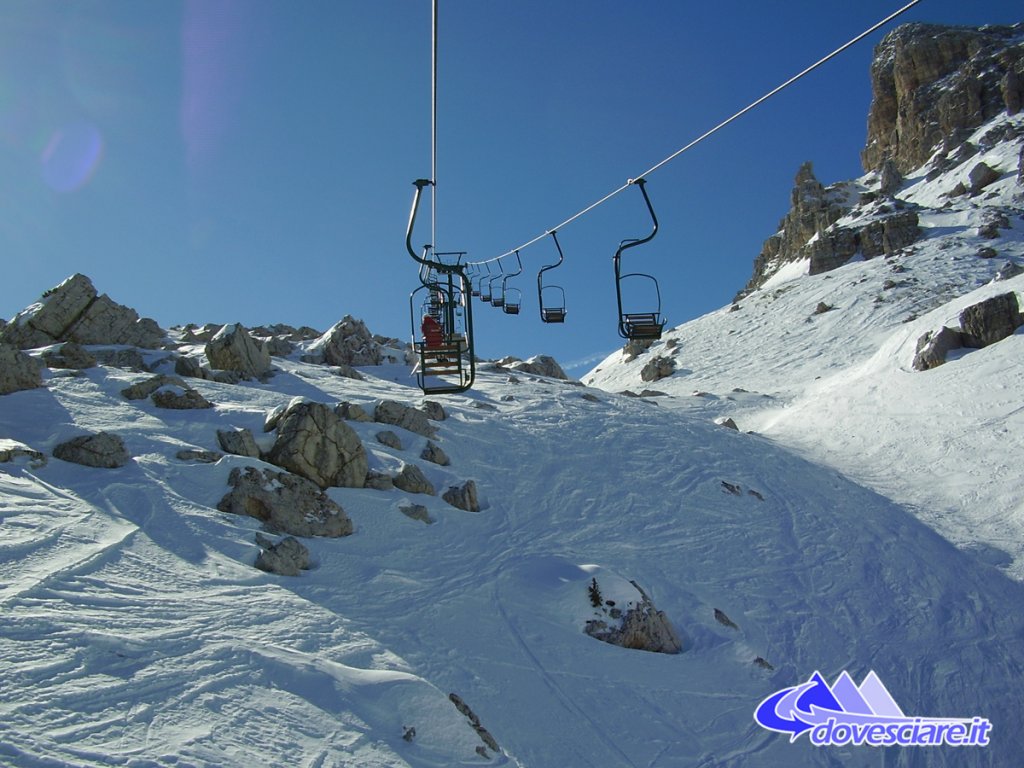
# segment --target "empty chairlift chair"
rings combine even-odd
[[[549,233],[552,237],[559,255],[558,262],[542,267],[538,272],[537,279],[538,300],[542,323],[563,323],[566,316],[565,290],[558,285],[544,284],[544,273],[561,265],[564,260],[564,255],[557,238],[556,231],[552,229]]]
[[[507,314],[519,314],[521,305],[522,294],[520,290],[512,286],[508,286],[508,280],[513,277],[520,275],[523,270],[521,259],[518,250],[514,251],[517,262],[517,267],[515,271],[507,273],[503,278],[501,286],[502,294],[502,303],[503,311]]]
[[[648,242],[655,236],[658,230],[658,222],[645,187],[645,180],[641,178],[631,182],[640,188],[652,221],[652,231],[644,238],[622,240],[613,259],[616,283],[616,292],[619,316],[618,329],[619,335],[628,340],[660,340],[666,320],[661,315],[661,303],[660,290],[656,279],[649,274],[637,272],[623,274],[621,270],[621,260],[625,251]],[[625,288],[631,293],[625,302],[623,296]],[[642,303],[638,302],[635,294],[640,294]]]

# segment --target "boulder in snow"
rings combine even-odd
[[[53,454],[56,458],[85,466],[101,468],[116,468],[124,466],[131,458],[121,437],[107,432],[101,432],[96,434],[82,435],[60,444],[54,448]]]
[[[237,372],[244,377],[260,379],[267,375],[271,368],[271,358],[264,345],[252,337],[243,326],[231,324],[223,327],[206,345],[205,352],[212,369]]]
[[[966,308],[960,313],[959,317],[964,347],[981,348],[1002,340],[1013,334],[1024,322],[1020,312],[1016,294],[1012,291],[989,298]]]
[[[650,382],[659,380],[671,376],[675,371],[675,362],[672,358],[658,355],[645,364],[640,373],[641,380],[645,382]]]
[[[10,344],[0,343],[0,395],[8,394],[19,391],[41,387],[42,381],[39,365],[31,357]]]
[[[631,582],[640,594],[640,601],[621,613],[620,618],[615,620],[608,616],[609,621],[595,619],[587,621],[584,631],[590,636],[605,642],[625,648],[670,654],[680,653],[683,649],[683,644],[676,631],[664,612],[657,610],[650,598],[634,580]]]
[[[262,548],[255,562],[255,567],[264,571],[286,576],[298,576],[302,570],[307,570],[310,566],[310,556],[308,548],[291,535],[276,543],[263,534],[257,533],[255,542]]]
[[[963,340],[960,332],[944,326],[939,331],[934,333],[929,331],[919,338],[913,363],[914,370],[923,371],[931,369],[943,364],[948,353],[963,346]]]
[[[394,486],[399,489],[409,493],[432,495],[436,495],[436,490],[417,465],[405,463],[402,467],[401,471],[393,479]]]
[[[297,475],[249,466],[233,469],[228,480],[232,490],[221,499],[217,506],[220,511],[253,517],[263,522],[268,529],[302,537],[314,536],[339,537],[353,533],[353,525],[341,507],[331,499],[313,482]]]
[[[479,512],[481,508],[476,483],[472,480],[468,480],[460,486],[450,486],[446,492],[442,495],[443,500],[452,506],[465,511],[474,512]]]
[[[404,405],[392,400],[383,400],[378,403],[374,411],[374,421],[399,427],[423,436],[430,438],[434,437],[438,428],[431,424],[427,416],[424,412],[412,407]]]
[[[368,461],[365,449],[358,435],[327,404],[293,401],[282,416],[277,427],[277,439],[267,455],[268,461],[310,480],[322,488],[330,486],[364,488],[368,469]]]
[[[224,452],[235,455],[252,458],[260,458],[261,454],[252,431],[246,428],[231,430],[217,430],[218,443]]]

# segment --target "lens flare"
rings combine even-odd
[[[81,189],[92,179],[102,160],[104,146],[102,136],[98,128],[91,123],[84,121],[77,121],[62,126],[53,132],[40,156],[42,178],[49,187],[60,193],[69,193]]]

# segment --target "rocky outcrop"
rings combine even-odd
[[[149,397],[157,407],[179,410],[204,409],[212,408],[213,404],[204,397],[197,391],[186,385],[183,380],[175,376],[161,374],[122,389],[121,393],[126,399],[137,400]]]
[[[276,543],[264,535],[257,532],[256,541],[261,550],[255,561],[255,567],[266,572],[287,576],[298,576],[302,571],[310,568],[310,554],[308,548],[292,536],[287,537]]]
[[[22,352],[12,345],[0,343],[0,395],[4,395],[19,391],[42,387],[42,379],[39,365],[28,355]]]
[[[132,459],[121,437],[107,432],[101,432],[96,434],[79,436],[56,446],[53,451],[55,458],[85,466],[101,468],[117,468],[125,465]]]
[[[640,601],[623,612],[616,611],[616,618],[610,612],[606,614],[606,619],[594,619],[587,621],[584,630],[586,634],[602,641],[625,648],[670,654],[680,653],[683,649],[683,644],[675,629],[664,612],[657,610],[648,595],[647,595],[635,581],[631,582],[640,594]]]
[[[0,341],[25,349],[52,345],[59,342],[70,341],[85,345],[125,345],[146,348],[160,348],[167,336],[154,320],[139,317],[135,310],[116,303],[105,294],[99,295],[89,278],[81,274],[75,274],[53,289],[45,293],[37,303],[19,313],[13,321],[0,332]]]
[[[224,512],[249,516],[262,521],[267,529],[302,537],[316,536],[335,537],[345,536],[354,532],[351,521],[340,506],[331,499],[313,482],[297,475],[250,467],[232,469],[228,482],[232,489],[217,505],[217,509]]]
[[[322,488],[330,486],[364,488],[368,470],[367,454],[357,434],[327,404],[293,401],[278,421],[276,441],[266,457],[268,461],[310,480]]]
[[[384,357],[381,345],[369,330],[363,321],[347,315],[320,337],[310,348],[309,352],[303,359],[309,362],[324,363],[337,366],[357,366],[380,365]]]
[[[1024,67],[1024,25],[975,28],[949,27],[914,23],[901,26],[889,33],[876,48],[871,70],[873,100],[869,111],[867,143],[862,153],[862,165],[866,171],[879,169],[888,158],[905,174],[921,166],[947,137],[963,136],[1002,112],[1013,114],[1021,108]]]
[[[442,448],[432,441],[428,441],[420,455],[422,459],[441,466],[448,466],[450,463],[450,459],[446,453]]]
[[[244,327],[236,324],[225,325],[206,345],[205,353],[212,369],[237,372],[243,377],[248,378],[263,379],[271,370],[271,358],[264,345],[253,338]]]
[[[17,441],[0,438],[0,463],[16,463],[23,459],[33,468],[38,468],[46,465],[48,460],[45,454]]]

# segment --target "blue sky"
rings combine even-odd
[[[419,284],[403,243],[414,178],[430,177],[430,0],[153,0],[3,0],[0,13],[0,242],[7,266],[0,288],[0,315],[8,318],[75,271],[91,276],[99,290],[168,326],[188,322],[288,323],[325,329],[348,313],[363,318],[375,333],[409,337],[408,293]],[[593,0],[585,5],[547,0],[440,0],[437,248],[468,252],[471,261],[492,258],[537,236],[602,197],[904,4],[877,0],[858,2],[720,0],[716,3]],[[795,170],[808,159],[824,183],[858,176],[870,95],[868,73],[872,48],[884,29],[650,176],[647,184],[662,230],[629,266],[658,276],[670,326],[725,305],[749,277],[755,255],[786,212]],[[548,240],[522,251],[524,312],[514,317],[482,304],[475,311],[477,349],[484,356],[551,354],[570,367],[618,348],[612,256],[620,239],[646,234],[646,211],[633,187],[558,233],[567,257],[556,278],[566,291],[566,325],[545,327],[537,317],[535,272],[555,254]],[[1011,23],[1022,20],[1019,3],[924,0],[899,20],[957,24]],[[430,241],[428,214],[413,242]]]

